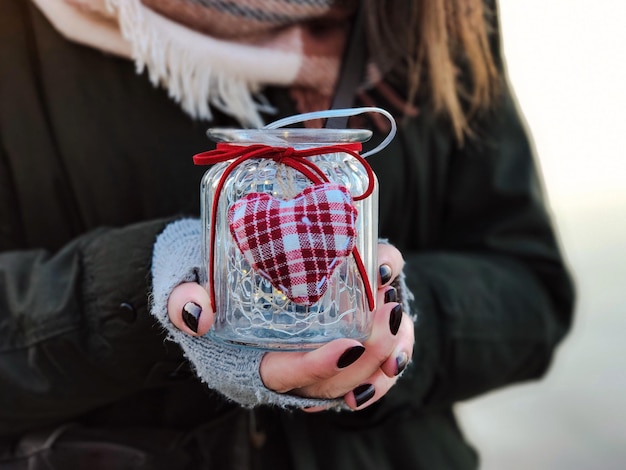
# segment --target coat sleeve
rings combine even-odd
[[[407,281],[415,296],[415,309],[418,313],[414,365],[396,392],[420,406],[439,406],[470,398],[495,388],[541,377],[549,367],[557,346],[570,327],[574,306],[574,285],[559,246],[551,216],[547,208],[531,144],[513,98],[505,83],[497,105],[476,127],[482,138],[471,140],[450,159],[438,240],[427,250],[405,252]]]
[[[38,250],[7,251],[0,253],[0,404],[0,436],[10,435],[63,420],[70,420],[82,412],[113,401],[140,389],[164,383],[168,368],[173,371],[182,361],[182,353],[171,343],[163,341],[164,335],[146,309],[151,255],[154,240],[167,221],[156,220],[117,229],[101,229],[76,239],[55,253]]]

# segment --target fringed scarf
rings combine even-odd
[[[146,71],[153,84],[163,86],[191,117],[211,120],[213,108],[235,117],[243,127],[259,127],[263,125],[262,113],[273,111],[260,92],[266,86],[282,86],[290,88],[300,112],[324,109],[329,106],[338,77],[340,62],[358,0],[33,0],[56,27],[67,37],[75,41],[133,59],[139,73]]]

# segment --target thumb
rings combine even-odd
[[[314,350],[306,352],[270,352],[264,355],[260,368],[261,379],[266,387],[279,393],[285,393],[297,389],[297,395],[322,398],[336,398],[342,396],[346,391],[326,390],[322,393],[315,393],[316,389],[328,379],[332,378],[357,360],[365,350],[361,343],[347,338],[340,338],[332,341]]]
[[[173,289],[169,297],[167,307],[169,319],[179,330],[195,336],[201,336],[207,333],[214,321],[214,313],[210,305],[210,298],[208,292],[199,284],[192,282],[180,284]]]

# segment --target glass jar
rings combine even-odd
[[[231,168],[232,160],[215,163],[204,175],[201,185],[202,253],[204,262],[202,280],[212,294],[215,322],[209,333],[223,342],[270,350],[301,350],[312,349],[334,339],[347,337],[362,341],[369,336],[375,299],[377,275],[378,203],[378,185],[374,174],[367,172],[364,164],[348,153],[322,150],[319,154],[305,158],[322,171],[328,181],[345,187],[352,196],[365,193],[372,182],[373,192],[366,198],[353,201],[356,210],[354,250],[341,261],[326,281],[325,290],[320,299],[309,305],[294,302],[264,275],[253,268],[237,244],[229,228],[228,211],[235,202],[252,193],[266,193],[279,200],[289,200],[314,183],[303,172],[271,158],[254,158],[246,160]],[[248,147],[259,144],[280,148],[311,149],[333,145],[347,145],[351,148],[371,138],[371,131],[344,129],[229,129],[213,128],[206,133],[216,142]]]

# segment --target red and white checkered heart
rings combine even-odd
[[[345,187],[332,183],[324,183],[308,187],[291,200],[281,200],[264,193],[251,193],[231,205],[228,214],[230,230],[243,255],[250,265],[295,303],[311,306],[325,294],[331,274],[350,253],[354,247],[356,231],[355,226],[357,212],[349,192]]]

